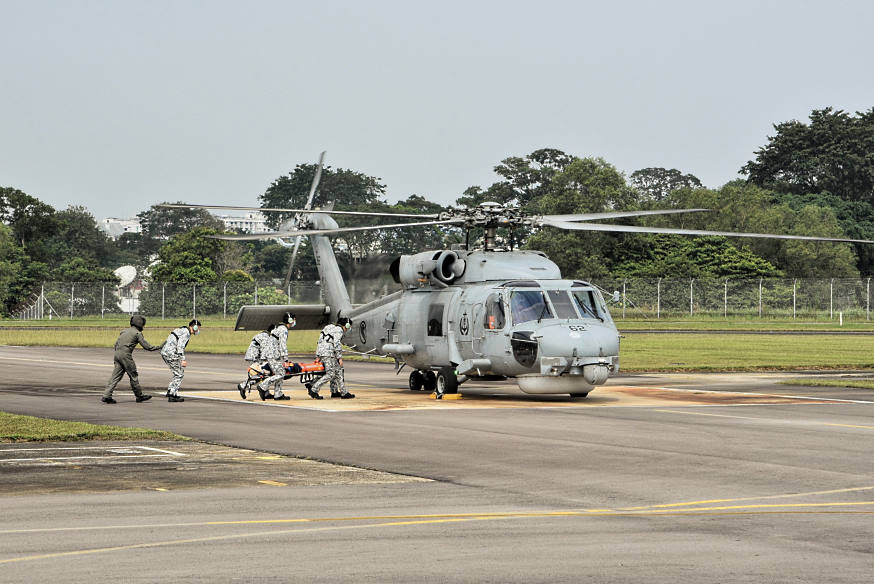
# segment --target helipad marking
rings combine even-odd
[[[76,451],[95,450],[107,452],[109,454],[93,456],[84,455],[70,456],[40,456],[24,458],[0,458],[0,463],[35,461],[51,461],[101,459],[142,458],[169,457],[167,456],[182,457],[187,455],[182,453],[150,447],[137,445],[129,446],[70,447],[19,448],[8,449],[0,449],[0,453],[38,452],[59,451]],[[137,451],[146,451],[155,452],[155,454],[142,453]]]

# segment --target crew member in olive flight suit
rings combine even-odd
[[[143,394],[138,378],[138,374],[132,353],[137,344],[141,345],[145,350],[152,351],[160,350],[164,345],[154,346],[147,342],[142,333],[146,320],[142,315],[133,315],[130,320],[131,327],[122,331],[114,346],[114,368],[103,393],[102,402],[109,404],[118,403],[112,398],[113,391],[124,375],[128,375],[131,387],[136,397],[136,402],[141,402],[151,399],[151,395]]]

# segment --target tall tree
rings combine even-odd
[[[196,227],[167,241],[158,252],[160,262],[151,268],[151,272],[153,281],[181,283],[215,282],[221,274],[220,259],[229,242],[206,237],[224,232],[212,228]]]
[[[211,228],[220,231],[224,231],[224,223],[205,209],[177,208],[166,208],[153,205],[147,210],[136,215],[140,221],[143,237],[157,240],[166,240],[178,234],[186,232],[196,228]],[[176,204],[185,204],[180,201]]]
[[[9,187],[0,187],[0,221],[10,225],[16,239],[22,247],[27,248],[49,235],[53,234],[56,228],[55,211],[51,206],[17,189]]]
[[[829,107],[811,112],[809,124],[794,120],[774,125],[775,134],[768,137],[768,143],[757,150],[755,158],[742,167],[741,172],[747,175],[750,182],[780,192],[792,193],[798,195],[828,192],[848,201],[874,202],[874,108],[854,115]]]
[[[651,167],[634,171],[629,177],[631,185],[647,198],[653,201],[664,201],[672,191],[682,188],[699,188],[703,186],[699,179],[691,174],[684,174],[676,169],[667,169],[656,167]]]

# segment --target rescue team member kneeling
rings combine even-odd
[[[130,320],[130,328],[122,331],[114,346],[114,368],[103,395],[102,402],[109,404],[118,403],[112,397],[113,391],[124,375],[128,375],[131,387],[136,397],[136,402],[144,402],[153,396],[143,394],[138,378],[137,368],[132,356],[132,352],[138,343],[147,351],[158,351],[165,345],[154,346],[148,343],[142,335],[142,331],[146,323],[146,319],[140,315],[133,315]]]
[[[184,376],[184,369],[187,365],[185,358],[185,349],[192,334],[196,335],[200,333],[201,322],[193,318],[187,326],[180,327],[172,331],[165,342],[161,351],[161,356],[170,369],[172,376],[166,394],[169,402],[183,402],[184,398],[177,396]]]
[[[342,356],[342,338],[344,333],[351,329],[351,320],[345,317],[339,317],[336,325],[328,325],[322,330],[318,342],[316,356],[325,366],[325,375],[308,389],[309,396],[314,399],[324,399],[318,392],[321,386],[329,381],[330,385],[332,398],[353,399],[355,395],[347,391],[344,380]]]

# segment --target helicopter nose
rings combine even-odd
[[[588,362],[598,362],[605,358],[609,359],[619,354],[619,336],[616,329],[594,325],[563,325],[546,327],[531,336],[539,341],[541,357],[562,357],[569,360],[576,359],[582,359]]]

